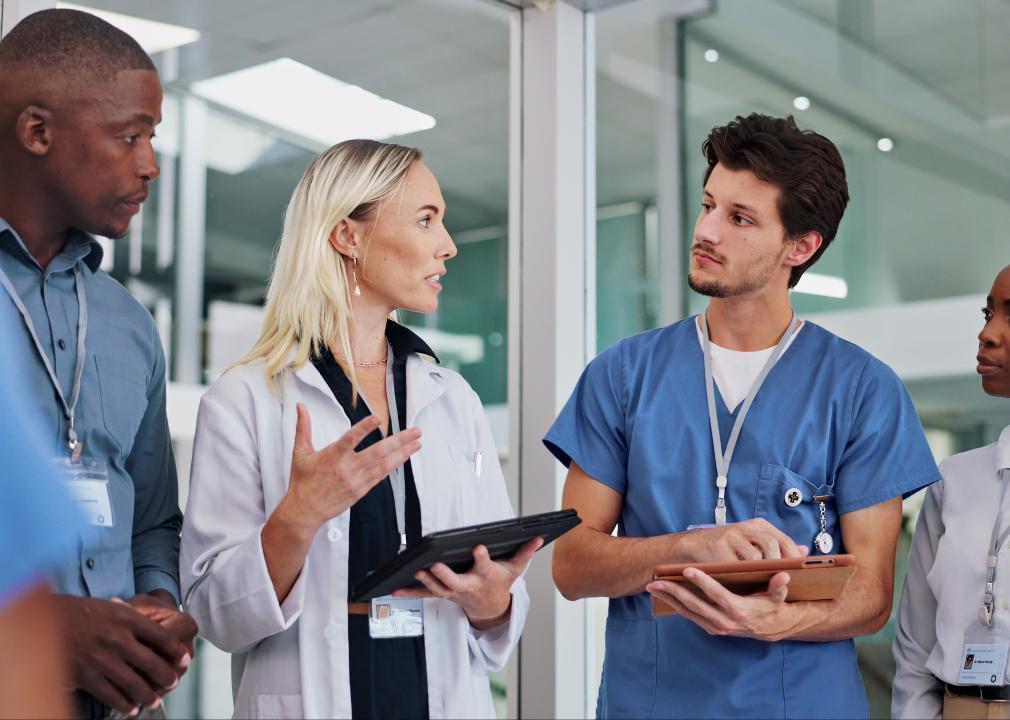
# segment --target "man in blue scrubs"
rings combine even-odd
[[[901,521],[901,499],[939,478],[908,392],[892,371],[865,351],[794,315],[788,292],[833,240],[848,200],[843,160],[834,145],[820,134],[799,130],[793,121],[754,114],[713,129],[702,148],[709,163],[691,250],[689,284],[711,299],[704,314],[622,340],[592,360],[544,443],[569,468],[562,505],[576,508],[584,523],[558,541],[553,555],[555,581],[566,598],[609,596],[605,660],[597,711],[599,717],[867,717],[868,710],[852,637],[880,629],[890,614],[896,541]],[[654,567],[663,564],[795,557],[805,554],[854,553],[859,569],[840,597],[829,601],[784,603],[788,573],[776,575],[765,594],[738,597],[696,570],[686,572],[703,594],[651,579]],[[653,597],[673,607],[678,614],[653,618]]]

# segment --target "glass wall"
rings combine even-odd
[[[598,332],[601,349],[620,337],[658,325],[655,309],[665,285],[685,265],[706,166],[700,147],[710,128],[751,112],[794,116],[799,124],[832,138],[845,157],[851,200],[838,236],[812,271],[818,277],[796,289],[792,301],[800,314],[830,327],[871,327],[852,338],[884,356],[895,349],[915,347],[926,332],[951,355],[948,364],[927,372],[915,368],[924,358],[894,365],[911,391],[937,459],[994,440],[1010,419],[1010,407],[984,395],[972,370],[981,304],[997,269],[1010,262],[1010,245],[1001,230],[1010,220],[1010,93],[1009,7],[1001,1],[893,0],[725,0],[692,8],[686,3],[640,0],[603,11],[597,17],[598,233]],[[875,717],[889,714],[892,623],[876,636],[860,640],[860,657]],[[907,524],[898,547],[898,592],[920,495],[906,503]],[[672,131],[676,136],[679,182],[664,181],[664,161],[677,155],[662,152]],[[699,312],[706,301],[680,284],[682,314]],[[672,227],[650,213],[680,207],[673,230],[656,238],[654,229]],[[675,243],[679,267],[654,263],[668,243]]]
[[[353,137],[368,137],[419,147],[440,183],[447,205],[446,224],[460,251],[448,264],[438,311],[426,316],[403,312],[401,319],[427,340],[445,365],[460,371],[485,402],[500,449],[507,446],[507,250],[511,16],[516,8],[489,0],[342,0],[338,2],[249,0],[177,0],[167,3],[126,0],[90,0],[90,9],[127,16],[109,19],[133,33],[155,58],[165,86],[164,118],[156,142],[162,174],[127,238],[112,244],[108,270],[154,312],[169,355],[169,413],[185,495],[196,405],[203,387],[250,348],[258,333],[267,281],[286,206],[295,185],[314,155],[332,144]],[[168,701],[169,717],[222,717],[232,713],[229,658],[204,643],[194,666]],[[506,706],[503,673],[492,681],[501,714]],[[137,18],[161,25],[136,25]]]

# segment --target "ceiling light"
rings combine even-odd
[[[289,58],[282,58],[270,62],[194,83],[191,89],[198,96],[324,147],[352,138],[383,139],[426,130],[436,126],[435,118],[350,84],[345,83]]]
[[[200,40],[200,33],[195,29],[92,8],[64,2],[58,2],[56,7],[81,11],[97,16],[133,37],[147,53],[152,55],[169,49],[178,47]]]
[[[704,52],[704,59],[710,63],[714,63],[718,61],[720,56],[718,51],[710,48]]]
[[[889,152],[894,149],[894,144],[893,140],[887,137],[882,137],[877,140],[876,147],[882,152]]]
[[[809,109],[811,103],[808,97],[802,96],[798,96],[794,98],[793,103],[795,109],[803,111]]]
[[[847,282],[843,278],[810,272],[805,272],[793,290],[796,292],[840,299],[845,299],[848,294]]]

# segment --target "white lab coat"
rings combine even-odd
[[[347,608],[349,510],[327,522],[315,536],[299,578],[283,604],[277,601],[263,556],[260,531],[287,490],[296,423],[296,402],[304,403],[311,415],[313,445],[318,449],[339,438],[351,424],[318,370],[310,363],[268,384],[261,362],[231,369],[212,386],[201,401],[195,437],[190,491],[182,535],[181,570],[184,604],[211,643],[232,654],[235,717],[351,717]],[[494,442],[479,398],[460,375],[412,354],[407,360],[407,426],[422,429],[422,449],[410,460],[420,502],[422,534],[513,516]],[[425,644],[430,718],[495,717],[487,672],[502,668],[519,639],[530,604],[523,579],[513,585],[511,618],[506,625],[484,632],[474,630],[457,604],[437,599],[424,600]],[[475,473],[474,454],[483,453],[483,471]]]

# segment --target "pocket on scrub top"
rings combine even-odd
[[[657,690],[658,661],[657,624],[655,620],[624,620],[608,617],[606,621],[606,658],[603,671],[606,716],[617,718],[650,718]]]
[[[760,467],[754,516],[764,518],[791,537],[798,545],[808,545],[811,555],[820,554],[814,545],[814,538],[821,530],[819,503],[814,501],[814,496],[832,496],[825,503],[826,528],[835,541],[835,549],[831,552],[838,552],[839,542],[837,515],[833,487],[827,484],[816,485],[798,474],[781,465],[764,462]]]

